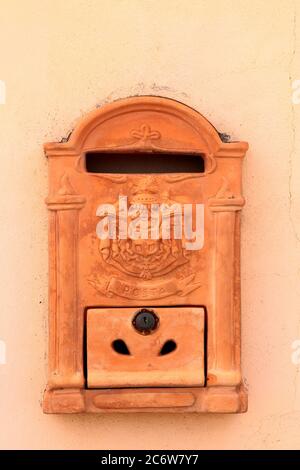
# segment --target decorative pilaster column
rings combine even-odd
[[[238,385],[241,381],[240,354],[240,298],[239,294],[240,284],[240,270],[239,266],[240,258],[239,226],[240,220],[238,212],[244,204],[244,199],[240,196],[236,196],[227,190],[227,181],[225,180],[217,195],[209,200],[210,209],[213,213],[213,228],[214,237],[213,241],[214,247],[212,263],[213,277],[211,310],[208,314],[208,375],[207,385]]]
[[[57,194],[46,199],[46,203],[50,212],[49,223],[49,283],[50,287],[49,298],[49,372],[48,389],[63,388],[80,388],[84,386],[84,381],[81,334],[78,327],[79,319],[77,288],[78,290],[78,238],[79,212],[86,202],[85,198],[75,193],[68,179],[68,175],[63,175],[60,188]]]

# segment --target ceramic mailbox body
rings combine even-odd
[[[166,98],[143,96],[118,101],[91,112],[76,128],[67,142],[45,144],[45,151],[49,161],[50,188],[47,203],[49,214],[49,376],[43,404],[44,413],[53,413],[162,411],[167,412],[244,412],[247,408],[247,394],[242,382],[240,344],[240,212],[244,203],[241,190],[241,167],[248,145],[244,142],[223,143],[215,129],[202,115],[184,104]],[[119,195],[126,196],[128,203],[159,204],[204,204],[204,241],[201,249],[187,250],[182,239],[163,240],[159,236],[157,240],[100,239],[96,232],[100,218],[98,209],[100,204],[109,204],[119,212]],[[100,159],[109,153],[112,159],[119,153],[126,159],[130,154],[153,161],[158,156],[171,154],[180,160],[190,154],[204,161],[204,172],[154,173],[87,172],[86,156],[92,153]],[[132,319],[140,308],[148,308],[160,318],[159,327],[149,335],[142,335],[133,328]],[[125,340],[129,354],[120,354],[112,348],[114,340]],[[168,355],[160,355],[161,347],[169,340],[174,340],[177,348]]]

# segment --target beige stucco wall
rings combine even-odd
[[[0,338],[7,346],[6,364],[0,364],[0,448],[125,448],[188,448],[206,449],[255,448],[300,448],[300,366],[292,363],[292,343],[300,337],[300,106],[292,102],[292,81],[300,78],[300,1],[222,0],[0,0],[0,79],[6,83],[6,104],[0,104],[1,207],[0,212],[1,259]],[[42,151],[42,142],[61,139],[83,114],[107,101],[135,94],[156,94],[176,98],[198,109],[222,131],[230,133],[234,139],[247,140],[251,144],[244,168],[244,192],[248,202],[243,212],[242,259],[243,369],[249,385],[249,412],[244,415],[221,416],[143,414],[139,415],[49,416],[42,414],[40,404],[46,379],[47,289],[47,216],[44,200],[47,193],[47,164]]]

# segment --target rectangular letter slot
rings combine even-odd
[[[205,381],[204,374],[204,313],[203,308],[166,308],[144,309],[125,308],[121,309],[114,308],[110,309],[89,309],[87,313],[87,383],[89,388],[130,387],[166,387],[203,386]],[[147,312],[156,316],[158,324],[148,331],[139,328],[147,327]],[[135,320],[143,324],[135,324]]]
[[[44,413],[166,412],[240,413],[247,410],[247,394],[241,375],[240,266],[240,216],[244,201],[241,184],[242,164],[248,145],[244,142],[229,142],[197,111],[175,100],[151,96],[139,96],[113,102],[95,110],[84,118],[64,142],[44,144],[49,163],[49,194],[46,201],[49,212],[49,331],[48,380],[43,402]]]

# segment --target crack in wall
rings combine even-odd
[[[291,148],[289,153],[288,164],[289,171],[288,178],[288,187],[289,209],[289,218],[292,229],[294,234],[297,241],[300,242],[300,235],[298,234],[296,226],[293,217],[293,198],[292,189],[293,167],[293,162],[295,153],[296,135],[295,113],[293,101],[291,99]],[[289,72],[290,90],[292,89],[293,75],[293,69],[294,61],[296,53],[297,35],[297,14],[296,1],[294,7],[292,23],[292,46],[291,57],[289,63]]]
[[[288,164],[289,171],[288,176],[288,201],[289,205],[288,210],[289,219],[293,233],[297,242],[300,242],[300,236],[298,233],[296,225],[293,216],[293,193],[292,189],[293,175],[293,167],[295,154],[296,140],[296,131],[295,112],[293,100],[291,98],[291,148],[289,153]],[[292,47],[289,65],[289,72],[290,90],[292,89],[294,62],[296,54],[297,38],[297,0],[295,0],[293,7],[292,30]],[[295,372],[293,383],[293,392],[292,409],[296,411],[296,404],[298,392],[298,381],[300,369],[300,366],[298,365]],[[300,335],[300,314],[297,327],[297,334]]]

